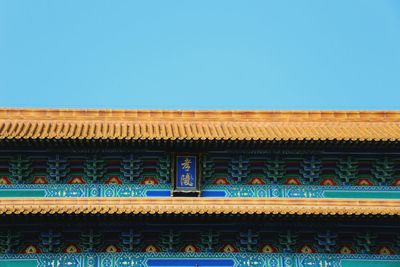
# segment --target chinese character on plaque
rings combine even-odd
[[[199,191],[198,182],[198,167],[197,156],[191,155],[177,155],[175,162],[175,192],[191,193],[191,192],[195,193]]]

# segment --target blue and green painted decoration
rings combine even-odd
[[[184,155],[176,157],[176,189],[183,190],[201,189],[201,197],[264,197],[315,198],[353,198],[400,199],[400,156],[393,155],[361,154],[327,154],[309,153],[305,154],[256,152],[252,153],[236,151],[220,153],[214,152],[205,153],[200,156]],[[174,158],[168,152],[151,152],[129,153],[106,151],[102,153],[92,153],[66,152],[60,153],[40,152],[0,152],[0,197],[169,197],[174,187],[171,183]],[[184,170],[185,161],[190,162],[188,171]]]
[[[201,197],[220,197],[233,198],[238,197],[273,198],[340,198],[344,199],[348,198],[379,199],[400,199],[400,192],[399,187],[371,186],[349,186],[345,187],[331,186],[321,186],[255,185],[205,185],[201,191]],[[96,184],[84,185],[68,184],[64,185],[54,184],[41,184],[33,185],[14,184],[10,185],[0,185],[0,198],[39,197],[45,198],[50,197],[116,197],[169,197],[171,194],[171,186],[167,184],[155,185],[122,185]]]
[[[0,261],[0,267],[9,267],[13,266],[26,267],[79,267],[83,266],[90,267],[133,267],[171,267],[175,266],[186,267],[246,267],[251,266],[268,267],[333,267],[396,267],[400,266],[400,256],[362,255],[332,255],[316,254],[312,255],[298,254],[275,254],[265,255],[246,253],[234,253],[230,254],[216,253],[200,253],[196,254],[184,253],[140,253],[136,254],[124,253],[94,253],[92,254],[58,254],[36,255],[32,254],[28,255],[9,255],[1,256]]]

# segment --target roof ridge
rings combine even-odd
[[[182,121],[243,121],[248,122],[255,121],[282,121],[293,122],[298,121],[321,122],[336,121],[340,122],[347,121],[351,122],[362,121],[400,122],[400,111],[380,110],[382,111],[356,110],[288,110],[138,110],[88,109],[42,109],[20,108],[0,108],[0,120],[52,120],[65,121],[70,120],[75,121],[84,120],[82,121],[94,120],[137,121],[177,120]]]

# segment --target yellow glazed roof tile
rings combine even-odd
[[[117,199],[109,198],[34,198],[0,199],[0,214],[52,214],[56,213],[81,214],[119,214],[123,213],[128,214],[239,214],[287,214],[306,215],[310,214],[321,215],[400,215],[400,204],[398,200],[375,200],[353,199],[349,200],[331,199],[277,199],[271,198],[267,199],[255,198],[232,198],[228,199],[214,198],[162,198],[121,198]]]
[[[145,139],[168,140],[310,140],[396,141],[400,140],[400,111],[195,111],[165,110],[90,110],[68,109],[10,109],[2,108],[0,112],[0,139],[112,139],[141,140]]]

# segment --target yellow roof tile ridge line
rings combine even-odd
[[[139,214],[153,213],[162,214],[168,213],[179,214],[296,214],[300,215],[304,214],[335,215],[366,215],[370,214],[383,215],[400,215],[400,200],[381,200],[353,199],[349,200],[335,199],[324,199],[320,200],[310,199],[279,199],[275,198],[267,199],[244,198],[230,199],[208,199],[190,198],[178,200],[174,198],[129,198],[125,199],[103,198],[80,198],[68,199],[52,198],[48,199],[38,198],[30,199],[26,198],[14,199],[0,199],[0,214],[17,214],[21,213],[25,214],[46,213],[72,213],[76,214],[83,213],[101,214],[105,213],[112,214],[116,213]]]
[[[234,121],[253,122],[332,122],[351,122],[355,121],[364,122],[400,122],[400,111],[392,111],[388,110],[374,111],[362,110],[364,111],[328,110],[319,111],[317,110],[133,110],[111,109],[54,109],[20,108],[0,108],[0,120],[15,120],[22,121],[31,120],[50,121],[54,120],[61,121],[92,121],[151,121],[217,121],[230,122]]]

